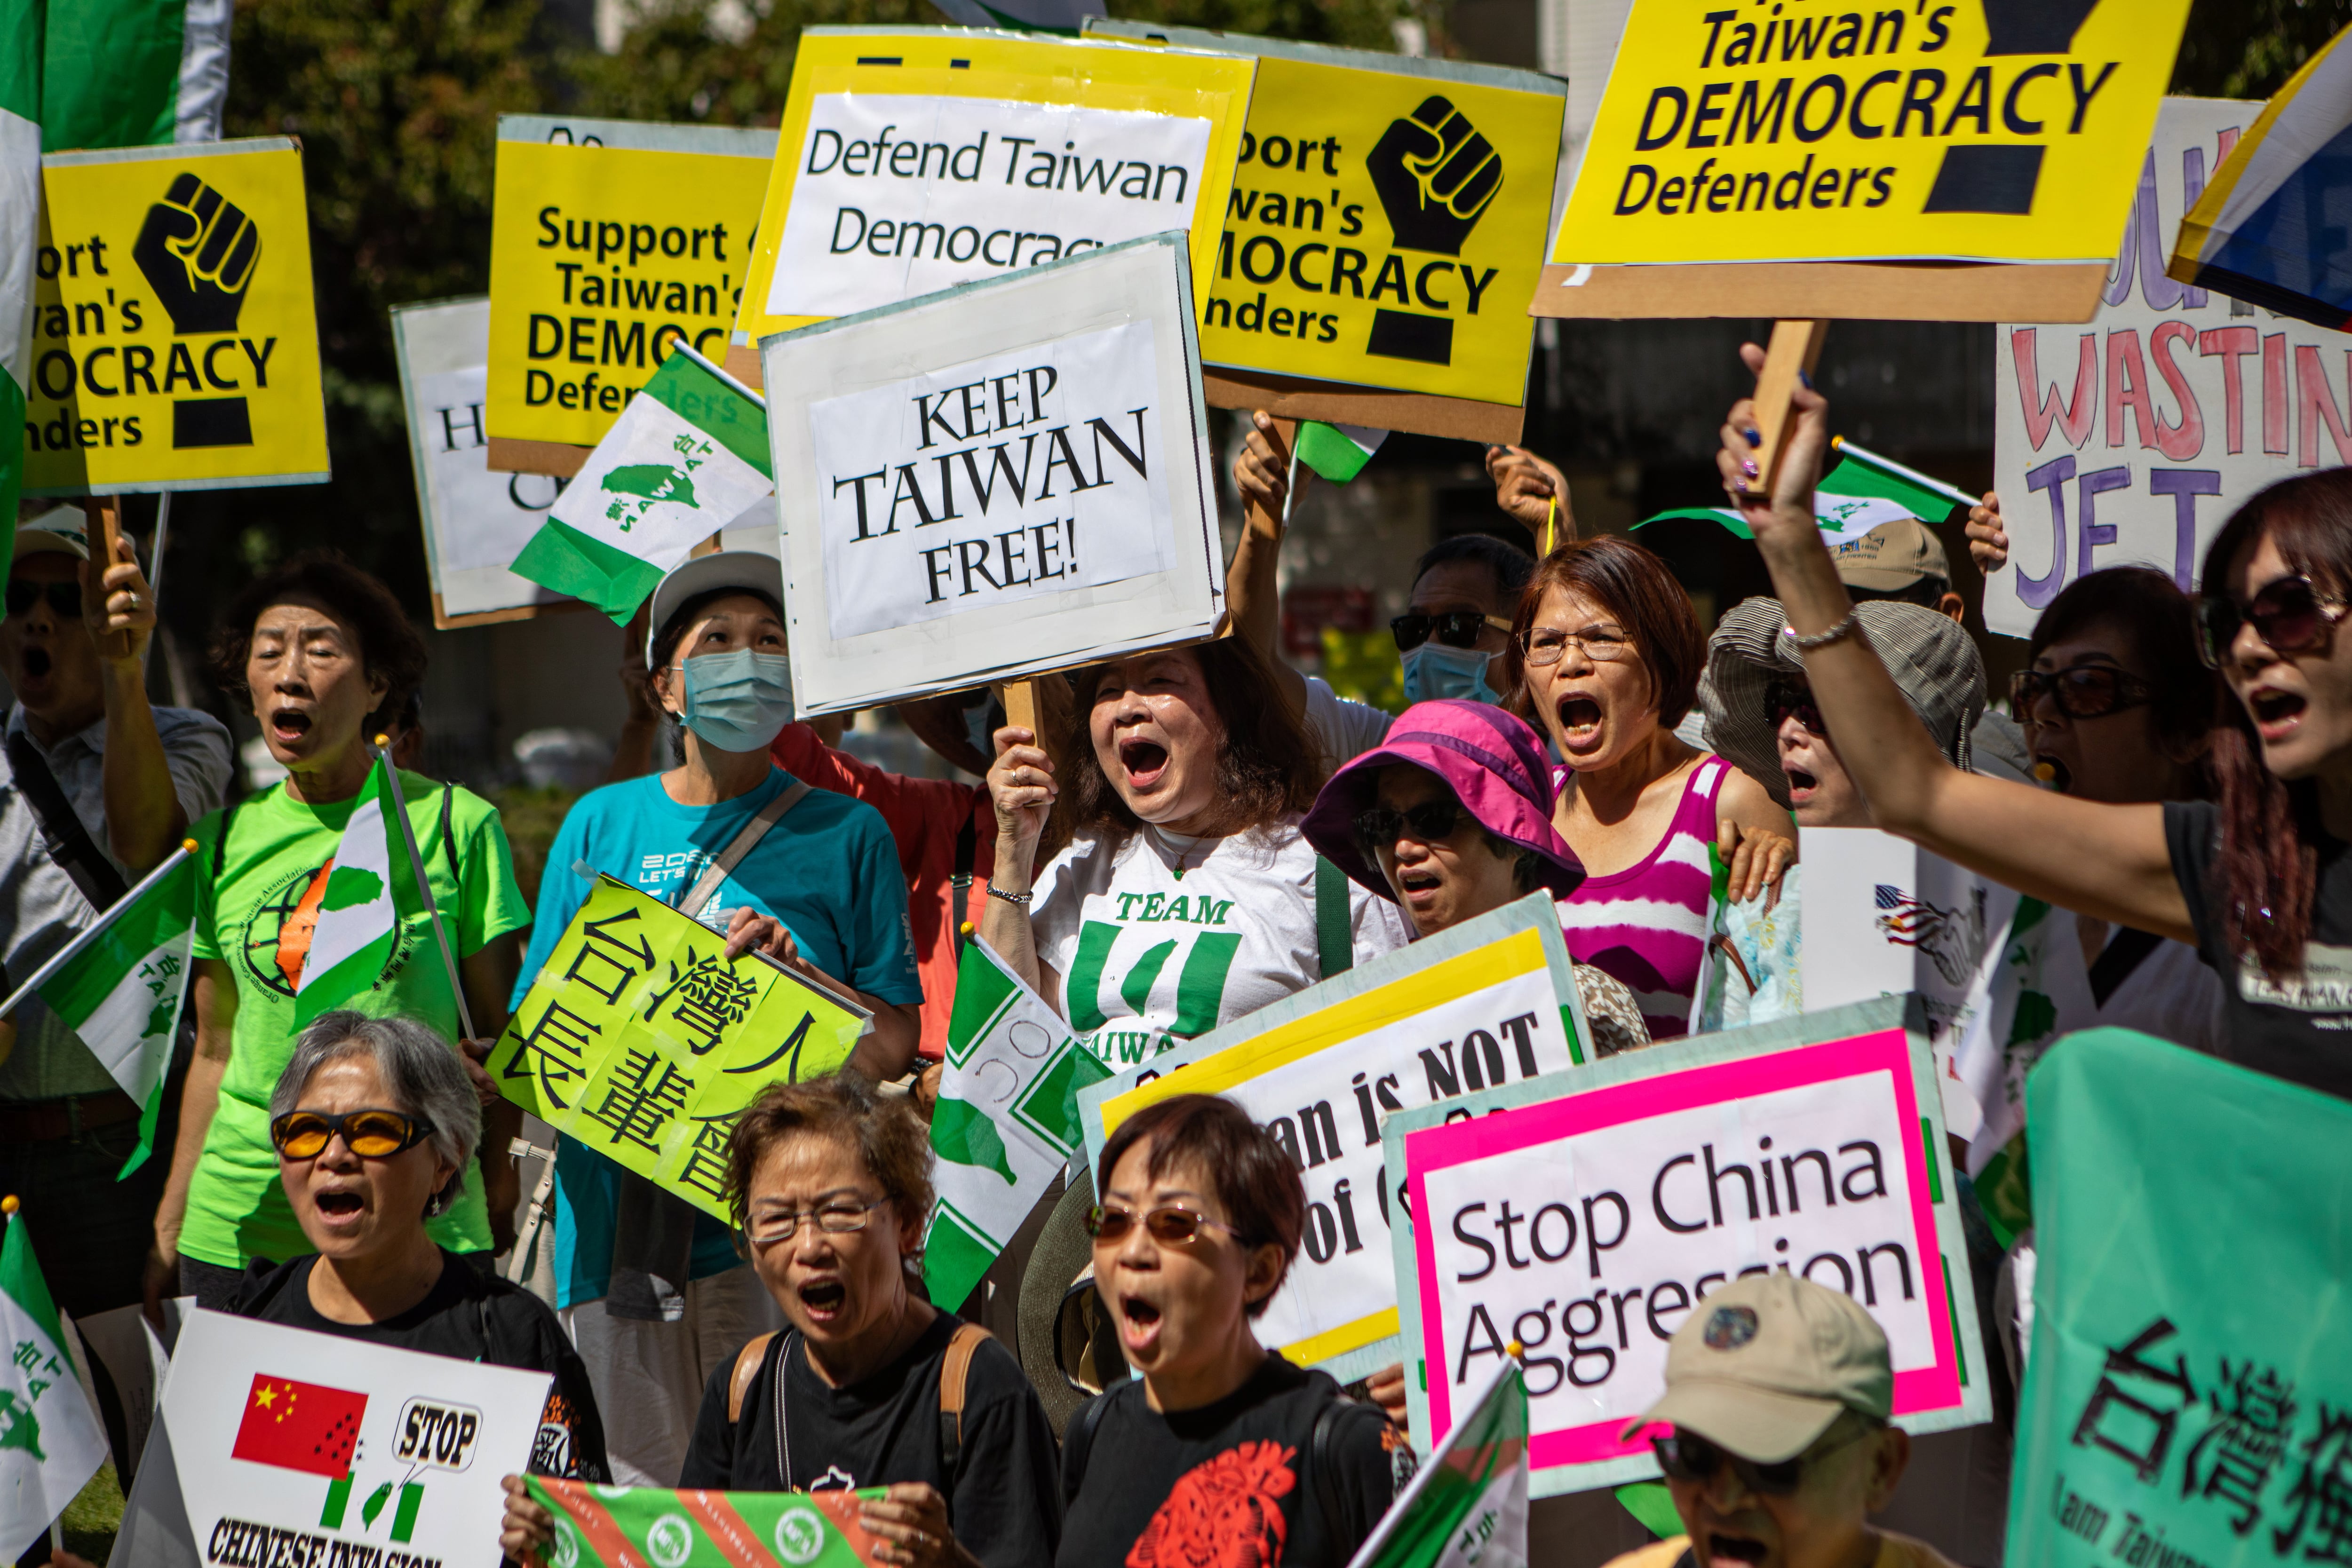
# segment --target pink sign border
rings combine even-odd
[[[1914,1237],[1937,1358],[1934,1365],[1895,1375],[1894,1414],[1955,1407],[1964,1401],[1956,1358],[1945,1264],[1929,1192],[1925,1149],[1909,1133],[1921,1123],[1908,1033],[1900,1027],[1676,1071],[1408,1133],[1404,1140],[1412,1212],[1426,1213],[1424,1177],[1430,1173],[1600,1129],[1769,1092],[1882,1072],[1890,1073],[1904,1129],[1903,1159],[1911,1201]],[[1619,1421],[1531,1434],[1530,1455],[1537,1470],[1628,1458],[1645,1451],[1646,1433],[1628,1444],[1618,1441]],[[1425,1365],[1443,1368],[1444,1345],[1432,1305],[1437,1297],[1433,1235],[1426,1226],[1415,1228],[1416,1270],[1423,1310]],[[1431,1426],[1440,1433],[1451,1427],[1450,1387],[1442,1375],[1428,1388]]]

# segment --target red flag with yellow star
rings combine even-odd
[[[335,1479],[349,1471],[368,1396],[363,1394],[258,1374],[254,1379],[232,1452],[233,1458],[280,1467]]]

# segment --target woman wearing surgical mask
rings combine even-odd
[[[764,818],[768,825],[694,913],[731,957],[758,947],[875,1014],[851,1067],[877,1078],[899,1076],[914,1057],[921,992],[908,939],[906,885],[883,818],[867,804],[808,786],[772,762],[768,747],[793,715],[779,562],[755,551],[728,551],[689,560],[662,580],[650,601],[649,689],[659,710],[682,726],[682,766],[593,790],[572,807],[551,851],[515,1006],[584,901],[592,883],[575,870],[606,873],[663,902],[677,904],[747,828]],[[777,1326],[774,1305],[736,1252],[730,1228],[707,1216],[665,1208],[646,1185],[577,1141],[563,1140],[557,1164],[557,1305],[604,1397],[614,1479],[630,1484],[673,1487],[685,1458],[699,1391],[714,1367],[753,1334]]]

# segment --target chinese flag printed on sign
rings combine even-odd
[[[234,1458],[285,1468],[333,1479],[347,1473],[357,1441],[368,1396],[322,1385],[257,1375],[254,1380],[232,1452]]]

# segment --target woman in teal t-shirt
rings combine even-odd
[[[147,1275],[151,1302],[176,1289],[194,1292],[200,1305],[225,1310],[247,1266],[257,1259],[282,1263],[311,1250],[286,1201],[267,1126],[268,1096],[293,1048],[295,1003],[332,858],[373,763],[366,743],[424,677],[425,646],[394,598],[378,580],[328,553],[304,553],[251,584],[229,605],[212,652],[215,679],[247,698],[272,757],[288,769],[288,779],[194,827],[200,865],[190,999],[199,1031]],[[403,773],[402,787],[426,877],[454,950],[474,1029],[487,1040],[503,1028],[517,959],[511,934],[529,921],[496,809],[460,788]],[[507,1151],[520,1113],[503,1103],[486,1110],[478,1179],[429,1228],[436,1242],[458,1253],[497,1251],[510,1242],[517,1174]],[[373,987],[341,1005],[372,1016],[407,1015],[454,1040],[462,1033],[458,1009],[427,917],[411,915]]]
[[[860,1042],[849,1067],[875,1079],[900,1077],[915,1058],[920,999],[903,877],[887,825],[874,807],[825,790],[809,790],[770,759],[767,747],[792,715],[779,563],[772,556],[740,550],[694,559],[666,578],[652,597],[647,660],[654,699],[682,724],[683,767],[597,789],[573,804],[551,848],[515,1006],[585,900],[592,883],[570,867],[610,874],[663,902],[676,904],[753,818],[791,789],[798,795],[696,913],[738,955],[757,946],[874,1012],[874,1031]],[[756,1333],[782,1326],[774,1306],[738,1254],[730,1228],[672,1200],[655,1204],[650,1186],[568,1135],[558,1150],[555,1236],[557,1305],[599,1391],[616,1482],[675,1487],[703,1388],[712,1370]]]

